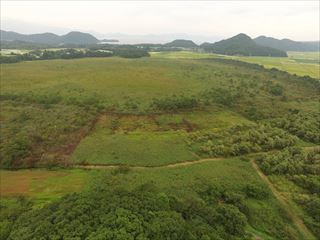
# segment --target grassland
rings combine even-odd
[[[144,184],[152,183],[163,192],[184,198],[195,197],[204,185],[212,185],[225,188],[236,194],[242,194],[246,207],[243,211],[248,219],[247,232],[262,239],[303,239],[281,205],[260,178],[243,153],[241,158],[224,157],[219,160],[180,165],[166,165],[205,158],[194,151],[197,147],[190,139],[191,135],[198,134],[207,145],[201,146],[203,151],[210,151],[212,145],[239,145],[245,154],[252,141],[248,141],[243,145],[237,142],[242,137],[241,132],[234,131],[235,135],[231,143],[224,140],[222,131],[240,128],[243,124],[256,131],[260,125],[296,112],[305,117],[292,126],[287,124],[272,128],[281,133],[269,141],[268,133],[256,140],[269,143],[274,151],[272,143],[283,140],[280,135],[292,139],[295,134],[301,138],[291,143],[306,146],[317,144],[315,121],[308,119],[319,111],[317,82],[278,71],[265,69],[241,62],[223,61],[216,55],[185,52],[173,53],[158,53],[149,58],[134,59],[110,58],[90,58],[66,60],[35,61],[1,65],[1,120],[1,147],[2,167],[11,168],[28,167],[88,165],[116,165],[139,166],[144,168],[110,168],[95,170],[37,170],[1,171],[1,194],[4,198],[3,206],[16,205],[10,201],[20,195],[32,200],[37,207],[49,202],[54,202],[66,193],[83,191],[86,186],[95,184],[95,178],[132,190]],[[268,193],[262,198],[245,195],[248,185],[259,186]],[[294,53],[296,59],[301,57]]]
[[[196,159],[188,149],[183,134],[171,133],[153,133],[138,134],[134,133],[124,134],[106,135],[104,131],[100,131],[87,137],[75,151],[72,157],[76,163],[89,164],[123,164],[131,166],[156,166],[176,162]]]
[[[2,95],[13,95],[28,98],[37,101],[37,98],[43,97],[52,98],[56,101],[60,100],[65,103],[87,103],[94,102],[111,107],[134,101],[146,102],[151,100],[152,98],[182,93],[193,94],[205,89],[216,86],[219,84],[230,85],[229,79],[233,77],[239,79],[243,78],[237,74],[240,72],[232,66],[216,62],[176,59],[171,60],[158,58],[132,60],[116,58],[109,58],[101,59],[87,58],[89,59],[69,60],[56,60],[32,62],[25,62],[14,64],[2,64],[1,78],[7,80],[2,82]],[[263,78],[269,74],[253,70],[245,69],[251,74],[258,77]],[[230,77],[221,77],[221,75],[226,74]]]
[[[74,163],[91,164],[104,164],[109,165],[120,164],[124,164],[132,166],[159,166],[179,162],[191,161],[200,158],[194,154],[187,144],[189,132],[198,130],[226,128],[238,124],[251,122],[235,113],[217,108],[215,109],[211,108],[204,111],[183,112],[176,114],[158,114],[150,116],[120,115],[103,115],[97,123],[94,131],[80,142],[72,156]]]
[[[88,181],[89,177],[93,172],[91,172],[80,170],[49,170],[37,169],[35,170],[28,170],[12,171],[0,170],[0,177],[1,182],[0,187],[0,191],[2,200],[24,196],[29,198],[34,202],[36,207],[40,207],[49,202],[51,202],[69,193],[82,191]]]
[[[31,157],[29,165],[42,162],[46,164],[59,159],[65,161],[81,139],[94,126],[94,120],[105,111],[131,114],[132,119],[128,118],[126,122],[135,121],[143,127],[123,126],[123,132],[118,132],[113,136],[108,136],[109,131],[98,127],[78,146],[73,158],[75,162],[120,163],[122,161],[135,165],[141,165],[144,160],[151,165],[158,165],[163,163],[195,159],[185,146],[185,132],[205,129],[220,128],[233,122],[244,123],[249,121],[245,119],[253,107],[263,119],[268,116],[282,116],[289,108],[300,106],[303,111],[306,105],[297,102],[308,102],[309,109],[317,109],[316,102],[317,90],[303,83],[301,79],[279,72],[273,72],[249,66],[243,66],[206,59],[176,59],[154,58],[131,59],[111,58],[85,58],[87,59],[35,61],[1,65],[1,77],[2,81],[1,94],[3,111],[1,112],[2,132],[6,137],[2,151],[5,155],[9,166],[17,158]],[[195,112],[183,113],[183,111],[171,116],[163,113],[151,122],[142,117],[134,119],[133,115],[142,114],[152,115],[158,109],[151,109],[155,99],[171,101],[170,97],[175,95],[177,100],[181,94],[196,101],[202,105],[209,104],[213,108],[201,106]],[[153,159],[155,155],[168,156],[165,150],[174,145],[179,148],[172,150],[172,158],[155,162],[147,156],[139,161],[132,150],[143,141],[148,141],[150,146],[160,145],[162,149],[151,154]],[[232,92],[239,100],[234,106],[221,106],[220,99],[224,97],[234,98],[227,93]],[[283,88],[286,100],[278,101],[281,97],[270,95],[270,88],[274,85]],[[214,93],[225,92],[221,97],[211,100],[212,88]],[[102,154],[103,158],[93,155],[87,149],[93,149]],[[122,141],[126,141],[129,151],[122,151]],[[109,147],[118,149],[111,157]],[[144,152],[148,151],[148,144],[144,144]],[[131,134],[125,134],[127,127]],[[274,108],[275,100],[278,107]],[[126,120],[122,117],[120,123]],[[113,124],[118,124],[115,118]],[[211,110],[218,107],[218,111]]]
[[[191,59],[214,58],[220,58],[233,59],[243,61],[250,63],[258,64],[262,65],[267,68],[276,68],[294,74],[301,76],[307,75],[316,78],[320,79],[319,67],[320,69],[319,60],[319,52],[288,52],[288,58],[268,57],[254,57],[232,56],[221,55],[215,54],[203,53],[180,51],[182,52],[160,52],[152,53],[152,57],[162,58],[179,59]]]

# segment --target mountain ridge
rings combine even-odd
[[[265,46],[259,45],[252,39],[247,35],[243,33],[234,36],[230,38],[226,39],[213,43],[204,43],[199,46],[207,52],[217,53],[218,54],[233,55],[256,56],[264,56],[283,57],[287,57],[286,52],[281,50]]]
[[[320,43],[319,41],[315,41],[305,42],[296,41],[286,38],[282,39],[278,39],[271,37],[269,37],[262,35],[258,37],[253,39],[256,43],[263,46],[275,48],[284,51],[320,51],[319,47]]]
[[[45,32],[47,33],[29,34],[22,34],[15,32],[11,31],[7,31],[1,30],[1,41],[20,41],[38,44],[50,44],[54,45],[75,44],[95,44],[101,42],[97,38],[90,34],[77,31],[72,31],[64,35],[58,35],[53,33]]]
[[[168,43],[164,44],[165,46],[170,47],[176,47],[180,48],[178,47],[185,48],[196,48],[199,46],[192,41],[193,40],[180,39],[176,39]]]

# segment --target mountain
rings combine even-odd
[[[78,32],[72,31],[74,32],[69,32],[69,33],[60,37],[63,44],[95,44],[99,42],[99,40],[90,34],[86,33]]]
[[[99,40],[90,34],[86,33],[78,32],[69,32],[68,34],[60,36],[52,33],[29,34],[22,34],[14,32],[1,30],[1,41],[19,41],[35,43],[40,44],[56,45],[73,44],[94,44],[99,42]]]
[[[257,37],[253,40],[258,44],[264,46],[270,47],[285,51],[319,51],[319,48],[320,42],[299,42],[288,39],[283,39],[281,40],[270,37],[262,36]]]
[[[220,54],[231,55],[257,56],[266,56],[283,57],[287,57],[286,52],[276,49],[259,45],[255,43],[255,41],[245,34],[242,33],[228,39],[217,42],[212,44],[208,43],[205,43],[200,46],[202,48],[206,51]]]
[[[173,41],[168,43],[164,44],[166,47],[170,47],[183,48],[195,48],[199,46],[193,42],[194,41],[181,39],[177,39]]]
[[[32,34],[29,35],[25,34],[15,33],[17,32],[5,31],[1,30],[1,41],[16,41],[31,42],[35,43],[52,44],[57,44],[59,41],[59,36],[52,33]]]

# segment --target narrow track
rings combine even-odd
[[[291,208],[288,203],[288,200],[276,190],[272,183],[265,174],[261,171],[259,167],[254,160],[251,160],[252,167],[254,168],[259,176],[269,187],[276,198],[280,203],[287,213],[298,230],[303,236],[303,240],[316,240],[316,238],[310,231],[306,226],[302,220]],[[186,161],[159,166],[131,166],[125,165],[132,169],[150,169],[173,168],[187,166],[201,163],[226,160],[228,158],[204,158],[206,159],[201,159],[189,161]],[[105,165],[91,164],[89,165],[72,165],[72,168],[87,169],[111,169],[116,168],[122,165]],[[319,145],[314,147],[305,147],[304,149],[308,151],[319,148]]]
[[[186,161],[164,165],[158,166],[137,166],[123,165],[132,169],[143,169],[168,168],[172,168],[185,166],[197,164],[206,162],[217,161],[225,160],[227,158],[206,158],[204,159],[200,159],[196,160]],[[87,169],[111,169],[116,168],[122,166],[122,165],[111,165],[91,164],[87,164],[79,165],[81,164],[77,165],[73,165],[70,167],[74,168]]]

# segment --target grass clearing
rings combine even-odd
[[[109,135],[108,132],[103,131],[99,131],[88,136],[83,140],[77,148],[72,156],[73,162],[84,164],[123,164],[133,166],[155,166],[164,165],[170,163],[197,159],[188,149],[188,147],[185,141],[185,133],[171,133],[167,132],[163,133],[159,132],[155,133],[134,133]]]
[[[54,200],[64,195],[69,193],[81,191],[87,183],[88,177],[90,172],[82,170],[48,170],[37,169],[33,170],[26,170],[12,171],[0,170],[0,194],[2,198],[12,198],[22,196],[26,196],[35,202],[36,206],[41,206],[46,203]]]
[[[250,63],[258,64],[262,65],[267,68],[277,68],[284,71],[301,76],[307,75],[319,79],[320,75],[319,71],[320,67],[319,59],[320,53],[318,52],[288,52],[288,58],[276,57],[256,57],[234,56],[229,56],[216,54],[206,53],[200,53],[188,51],[183,51],[179,52],[160,52],[152,53],[151,56],[156,58],[183,59],[193,59],[216,58],[222,58],[233,59],[243,61]]]
[[[230,111],[223,111],[218,108],[211,108],[206,111],[197,111],[167,114],[157,114],[149,116],[125,115],[117,115],[107,114],[101,117],[97,123],[94,131],[80,142],[72,156],[72,161],[77,164],[97,164],[108,165],[121,164],[133,166],[159,166],[168,164],[194,160],[199,158],[191,152],[191,150],[188,145],[188,133],[198,130],[220,129],[243,123],[250,123],[250,121],[237,114]]]

